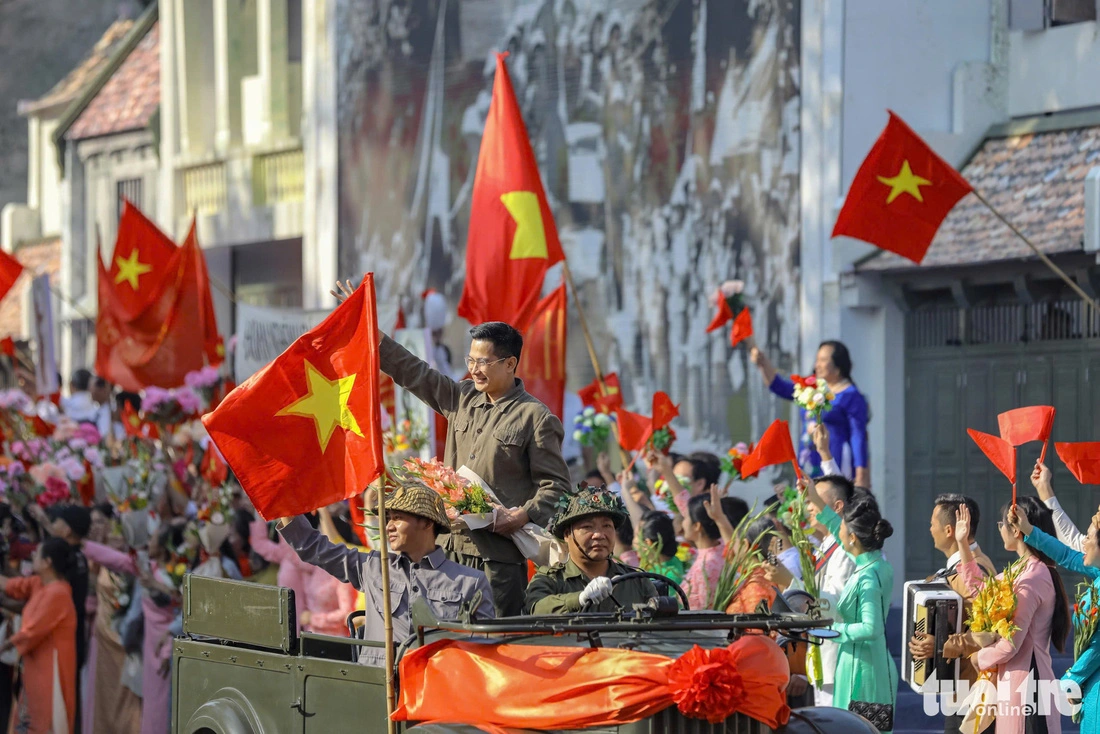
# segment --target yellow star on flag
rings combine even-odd
[[[305,363],[308,393],[279,411],[276,416],[298,416],[312,418],[315,424],[319,444],[323,455],[334,431],[338,427],[362,437],[363,435],[354,416],[348,406],[348,400],[356,378],[355,374],[329,380],[307,361]]]
[[[545,232],[538,197],[533,191],[513,191],[501,195],[500,199],[515,221],[516,226],[509,258],[513,260],[518,259],[548,259],[548,251]]]
[[[152,266],[139,261],[139,250],[135,247],[127,258],[117,256],[115,261],[118,268],[114,281],[116,285],[120,284],[124,282],[128,282],[132,289],[136,291],[139,287],[139,277],[152,271]]]
[[[907,193],[914,197],[917,201],[923,203],[920,187],[931,185],[931,181],[916,175],[912,171],[908,160],[904,160],[901,169],[895,177],[876,176],[879,182],[891,187],[887,200],[887,204],[892,203],[901,193]]]

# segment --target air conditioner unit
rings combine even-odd
[[[1084,184],[1085,216],[1083,239],[1084,251],[1089,252],[1100,252],[1100,167],[1094,167],[1087,173]]]

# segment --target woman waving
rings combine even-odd
[[[815,360],[814,373],[817,379],[825,382],[835,397],[831,409],[822,414],[822,422],[827,426],[830,438],[829,450],[844,474],[851,479],[857,487],[870,489],[869,451],[867,433],[869,414],[868,403],[851,379],[852,361],[847,347],[840,341],[825,341],[820,344]],[[750,352],[750,359],[757,367],[772,393],[787,400],[794,399],[794,383],[780,375],[766,355],[754,346]],[[808,411],[804,411],[800,462],[811,476],[821,476],[822,457],[815,448],[811,438],[815,423]]]

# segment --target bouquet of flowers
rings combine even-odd
[[[218,368],[207,365],[198,370],[187,373],[184,378],[185,385],[196,394],[201,397],[205,406],[210,406],[214,399],[216,391],[220,387],[222,379]]]
[[[488,494],[484,488],[459,475],[455,470],[445,466],[437,459],[427,460],[412,458],[404,462],[404,475],[421,483],[441,496],[447,509],[447,514],[450,519],[457,519],[459,515],[492,513],[493,509]]]
[[[170,559],[165,565],[163,569],[170,585],[177,589],[181,587],[184,579],[189,569],[188,558],[173,551]]]
[[[142,400],[142,412],[145,419],[161,425],[167,425],[179,423],[202,411],[202,401],[198,394],[190,387],[185,387],[168,390],[153,386],[145,388]]]
[[[204,549],[209,553],[214,553],[222,544],[228,536],[230,528],[229,520],[233,512],[233,490],[228,484],[220,487],[211,488],[206,501],[198,511],[197,518],[199,520],[198,537]]]
[[[814,547],[810,541],[811,527],[807,514],[806,496],[787,486],[780,497],[781,501],[778,513],[779,520],[789,531],[793,544],[798,550],[803,585],[806,591],[816,600],[819,593],[816,577],[816,563]],[[823,681],[823,667],[819,645],[811,644],[807,649],[807,671],[811,684],[820,685]],[[810,610],[811,616],[818,617],[816,603]]]
[[[607,414],[598,412],[592,407],[587,407],[581,414],[575,417],[574,422],[575,429],[572,437],[583,446],[600,449],[606,446],[611,434],[611,426],[614,418]]]
[[[1017,605],[1017,601],[1013,586],[1015,581],[1023,570],[1023,558],[1008,566],[1000,577],[988,577],[973,600],[968,619],[970,632],[992,632],[1011,642],[1019,628],[1013,621]]]
[[[746,538],[746,529],[763,515],[765,510],[755,512],[755,505],[734,529],[734,540],[727,545],[724,554],[724,563],[715,588],[707,590],[708,608],[720,611],[724,611],[754,577],[765,562],[765,556],[757,546],[759,538]]]
[[[675,432],[670,426],[666,426],[654,432],[646,444],[646,450],[653,450],[668,455],[671,448],[677,437]]]
[[[726,473],[729,478],[726,485],[727,489],[734,480],[741,478],[741,466],[744,459],[750,452],[748,445],[743,442],[739,442],[729,449],[726,456],[720,458],[723,473]]]
[[[406,452],[419,453],[421,449],[428,445],[429,435],[427,428],[408,414],[402,421],[392,423],[390,427],[383,432],[383,442],[386,453],[391,454]]]
[[[831,409],[835,396],[824,381],[820,381],[813,375],[803,377],[792,374],[791,378],[794,384],[794,401],[813,416],[814,422],[820,422],[821,414]]]
[[[1088,647],[1100,624],[1100,597],[1095,586],[1087,580],[1078,584],[1077,591],[1077,601],[1073,606],[1074,645],[1074,660],[1078,660]],[[1083,707],[1073,714],[1072,720],[1077,723],[1081,722]]]

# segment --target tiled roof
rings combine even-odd
[[[82,112],[66,133],[66,138],[76,140],[145,128],[158,106],[160,101],[159,24],[153,24],[149,31],[134,48]]]
[[[111,57],[113,51],[124,38],[133,25],[134,20],[117,20],[107,30],[84,59],[45,95],[37,100],[21,102],[18,107],[21,114],[29,114],[58,105],[65,105],[74,100],[95,77]]]
[[[1100,125],[988,138],[961,171],[964,177],[1044,253],[1051,254],[1082,250],[1084,226],[1084,181],[1087,173],[1100,159]],[[1034,253],[984,206],[973,194],[969,194],[951,211],[938,232],[920,266],[885,250],[856,267],[861,271],[892,271],[986,263],[1032,257]]]
[[[17,338],[30,336],[23,331],[24,322],[23,315],[25,295],[35,274],[49,273],[51,283],[56,286],[60,278],[61,260],[61,238],[55,237],[19,247],[14,251],[14,256],[26,269],[0,303],[0,337],[11,336]]]

